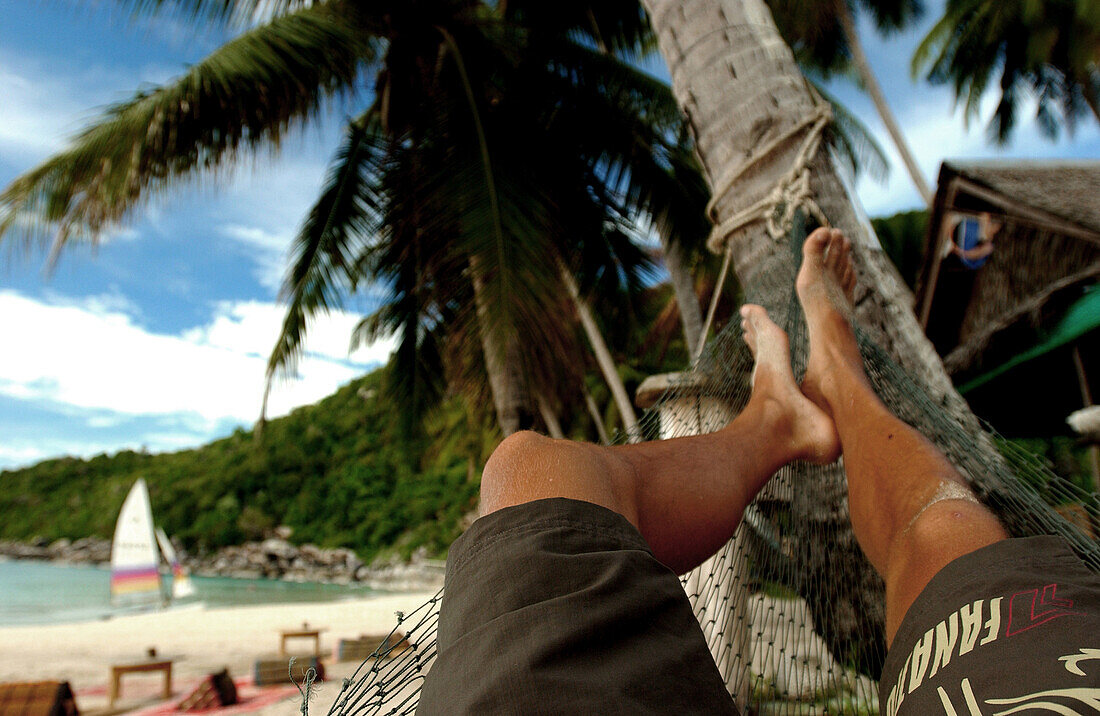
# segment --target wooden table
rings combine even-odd
[[[112,707],[119,695],[121,678],[124,674],[157,671],[162,671],[164,676],[163,699],[168,700],[171,696],[171,674],[173,659],[159,658],[155,657],[144,661],[112,665],[110,667],[110,685],[108,699],[108,708]]]
[[[301,628],[285,629],[280,631],[280,637],[279,656],[286,656],[286,644],[288,639],[299,638],[313,638],[314,646],[313,656],[320,656],[320,632],[324,630],[320,628],[302,627]]]

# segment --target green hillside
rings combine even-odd
[[[385,368],[350,383],[326,399],[266,424],[260,441],[252,431],[239,430],[231,436],[196,449],[157,455],[129,451],[87,459],[65,458],[46,461],[24,469],[0,472],[0,539],[110,537],[124,496],[139,476],[148,481],[156,522],[194,552],[261,539],[279,524],[292,527],[291,541],[354,549],[364,561],[392,556],[407,557],[420,545],[433,555],[442,554],[461,531],[461,519],[476,506],[481,468],[499,436],[489,410],[477,423],[457,398],[435,411],[418,437],[407,437],[401,430],[403,412],[384,389]],[[610,324],[613,344],[625,346],[631,367],[622,369],[631,394],[645,375],[678,369],[686,363],[676,312],[670,307],[668,288],[652,287],[641,302],[642,316],[617,316]],[[896,261],[918,253],[923,231],[919,216],[901,215],[882,220]],[[582,407],[573,405],[562,415],[566,433],[577,438],[593,438],[588,416]],[[591,372],[588,388],[599,404],[608,406],[607,424],[619,423],[603,383]],[[732,304],[720,311],[718,326],[732,313]]]
[[[169,533],[182,539],[190,550],[204,550],[260,538],[277,524],[292,527],[291,541],[352,548],[366,561],[395,554],[404,557],[423,544],[432,555],[441,554],[460,532],[460,519],[476,506],[481,467],[496,439],[491,425],[470,425],[460,404],[445,404],[416,439],[401,435],[397,409],[381,389],[385,368],[348,384],[328,398],[268,423],[258,441],[252,431],[239,430],[229,437],[193,450],[154,455],[125,451],[113,456],[53,459],[24,469],[0,472],[0,540],[94,536],[111,537],[122,500],[138,476],[148,482],[155,519]]]

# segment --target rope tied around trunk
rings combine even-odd
[[[722,177],[715,186],[706,212],[717,223],[716,202],[734,187],[748,170],[767,158],[785,149],[801,137],[801,146],[791,166],[776,183],[771,192],[752,205],[715,225],[707,242],[708,249],[717,254],[727,251],[730,235],[750,225],[764,220],[770,236],[780,241],[792,230],[795,213],[802,208],[824,226],[830,225],[814,198],[810,185],[809,163],[819,150],[824,131],[834,117],[830,106],[815,97],[815,110],[788,131],[774,139],[750,159]]]
[[[776,241],[783,241],[793,229],[797,211],[802,210],[811,216],[822,226],[830,226],[830,222],[814,199],[810,183],[811,174],[809,164],[818,151],[826,128],[833,119],[832,108],[807,84],[816,108],[802,121],[772,141],[750,159],[722,177],[716,184],[707,207],[707,214],[713,222],[717,221],[716,204],[741,178],[750,169],[802,137],[802,143],[792,164],[767,195],[752,205],[713,227],[707,243],[708,249],[716,254],[724,254],[723,263],[698,343],[699,347],[692,360],[698,360],[711,328],[732,260],[732,245],[730,239],[737,231],[761,221],[765,221],[767,233]]]

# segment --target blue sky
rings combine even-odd
[[[283,315],[276,296],[290,240],[318,190],[347,112],[336,106],[324,119],[288,140],[278,156],[259,156],[216,180],[203,179],[150,203],[94,250],[82,247],[65,254],[56,270],[47,275],[43,251],[4,245],[0,258],[0,469],[67,454],[86,456],[128,448],[156,451],[193,447],[252,423],[258,414],[265,362]],[[137,87],[169,81],[227,39],[216,33],[199,33],[176,19],[134,20],[108,2],[0,0],[0,186],[47,157],[110,103],[128,98]],[[1100,132],[1093,122],[1055,144],[1041,138],[1029,118],[1007,148],[988,146],[980,121],[967,131],[948,90],[913,83],[907,61],[936,8],[922,27],[884,43],[864,27],[868,53],[927,178],[933,183],[943,158],[1100,158]],[[274,416],[319,399],[389,356],[388,340],[348,355],[350,330],[372,304],[368,295],[350,299],[344,310],[318,321],[311,331],[299,379],[278,386],[271,402]],[[920,203],[867,98],[841,80],[830,88],[872,128],[891,157],[893,169],[886,185],[861,180],[857,191],[871,216],[917,207]]]

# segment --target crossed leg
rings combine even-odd
[[[865,374],[849,319],[854,278],[848,241],[837,230],[818,229],[807,239],[796,288],[807,319],[810,353],[802,391],[834,420],[841,442],[848,481],[850,513],[854,531],[863,551],[886,582],[886,637],[889,645],[909,607],[934,575],[955,558],[1009,537],[995,517],[975,499],[959,473],[939,450],[914,429],[893,415],[874,393]]]
[[[829,417],[801,393],[791,373],[787,337],[772,321],[754,316],[745,317],[745,336],[756,360],[752,395],[744,410],[724,429],[710,434],[611,447],[547,438],[531,432],[516,433],[503,441],[486,464],[481,481],[482,514],[543,498],[564,497],[594,503],[623,515],[645,538],[656,558],[677,573],[687,572],[717,551],[733,535],[745,508],[776,470],[794,459],[823,463],[833,462],[839,454],[839,442]]]

